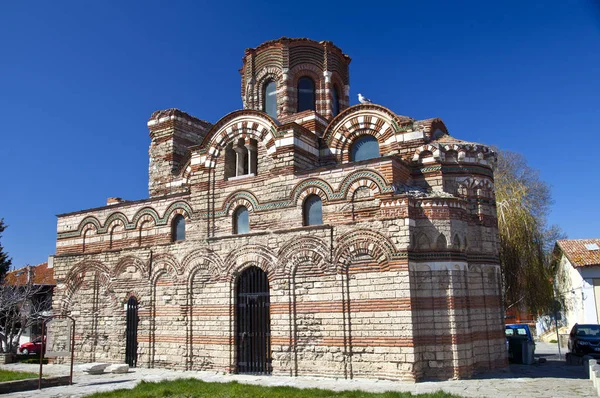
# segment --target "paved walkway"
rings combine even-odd
[[[561,362],[551,346],[538,344],[536,358],[546,358],[548,362],[531,365],[511,365],[510,370],[483,375],[473,379],[415,383],[358,379],[351,380],[309,377],[294,377],[233,375],[211,372],[190,372],[137,368],[126,374],[113,374],[89,375],[76,371],[74,375],[74,385],[49,388],[39,391],[5,394],[4,397],[29,397],[33,396],[41,398],[60,397],[80,397],[96,392],[109,391],[122,388],[133,388],[140,380],[155,381],[192,377],[211,382],[222,382],[237,381],[241,383],[256,384],[268,386],[289,386],[303,388],[312,388],[316,387],[335,391],[356,389],[374,392],[397,391],[410,392],[414,394],[433,392],[440,390],[466,397],[520,397],[596,397],[592,384],[586,377],[582,366],[567,366],[563,359]],[[68,375],[68,366],[60,365],[46,365],[43,372],[48,375]],[[0,365],[2,369],[37,371],[40,365],[18,364]]]

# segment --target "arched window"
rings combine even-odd
[[[332,116],[334,117],[338,115],[340,107],[339,104],[339,98],[338,89],[337,85],[334,85],[332,91]]]
[[[173,219],[172,226],[172,241],[181,241],[185,240],[185,219],[182,215],[178,215]]]
[[[311,78],[307,77],[303,77],[299,79],[297,88],[298,92],[298,113],[306,110],[315,110],[315,86],[314,82]]]
[[[247,208],[243,206],[239,206],[236,210],[233,217],[233,234],[242,234],[249,233],[250,230],[249,225],[249,217]]]
[[[265,83],[263,90],[263,111],[273,118],[277,118],[277,89],[275,81],[271,80]]]
[[[308,196],[304,202],[303,211],[304,225],[308,226],[311,225],[318,225],[323,224],[322,217],[322,203],[321,198],[317,195],[312,194]]]
[[[377,139],[373,136],[369,135],[365,135],[357,139],[352,146],[351,155],[352,161],[358,161],[370,159],[380,157],[379,146]]]

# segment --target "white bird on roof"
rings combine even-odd
[[[369,99],[365,97],[360,93],[358,93],[358,99],[361,104],[372,104],[372,101]]]

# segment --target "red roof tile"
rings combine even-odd
[[[36,285],[56,285],[56,282],[53,276],[53,268],[48,268],[48,263],[47,262],[34,266],[27,266],[10,272],[6,274],[5,281],[7,284],[16,285],[23,285],[27,283],[28,269],[31,269],[33,277],[33,283]]]
[[[586,247],[586,245],[597,245],[600,249],[600,239],[575,239],[571,240],[558,240],[557,244],[569,260],[574,267],[595,266],[600,266],[600,250],[591,250]]]

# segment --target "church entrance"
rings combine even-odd
[[[237,354],[237,373],[266,374],[271,374],[270,314],[269,309],[270,302],[269,285],[266,272],[257,267],[250,267],[243,271],[238,280],[237,287],[236,326]]]
[[[127,304],[126,331],[126,357],[125,362],[131,367],[136,367],[137,361],[137,339],[138,317],[138,303],[136,297],[130,297]]]

